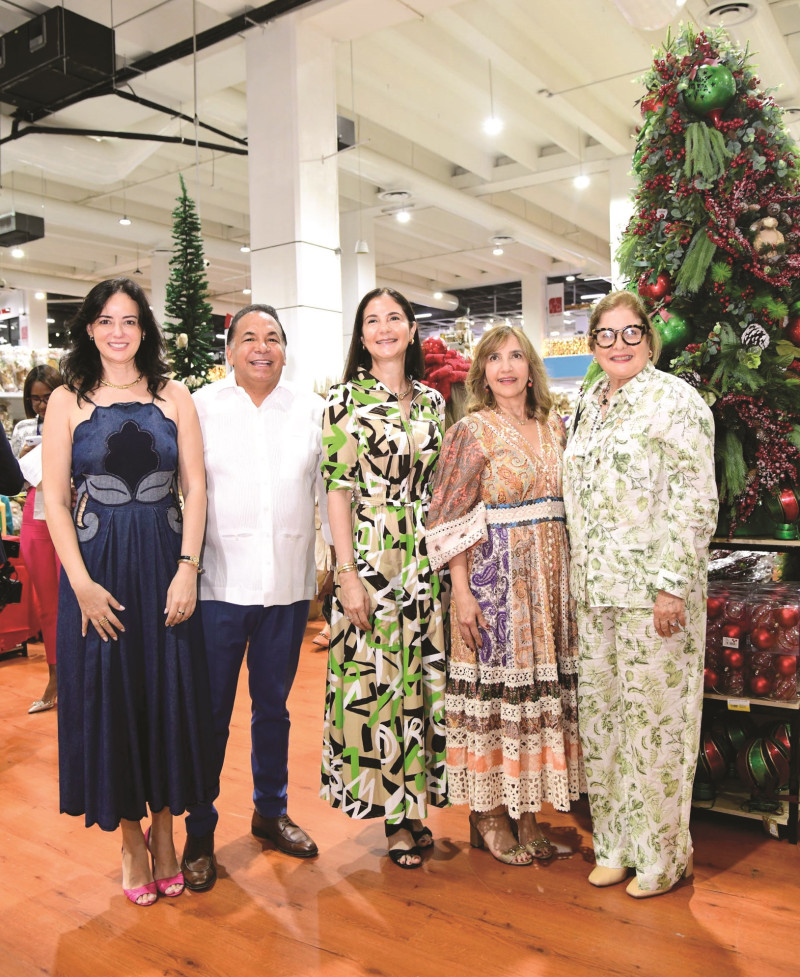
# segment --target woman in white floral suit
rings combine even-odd
[[[571,547],[571,592],[577,601],[579,646],[578,699],[580,733],[587,776],[596,863],[588,881],[600,887],[624,882],[631,868],[637,870],[626,891],[636,899],[665,893],[693,870],[689,820],[701,716],[707,553],[718,510],[713,456],[714,432],[712,414],[697,392],[680,378],[655,370],[661,341],[637,295],[615,291],[597,303],[590,320],[589,344],[605,374],[580,399],[564,458],[564,496]]]

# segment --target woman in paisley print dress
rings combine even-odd
[[[448,430],[436,474],[434,496],[427,526],[428,551],[434,568],[449,564],[452,582],[451,647],[446,698],[448,782],[451,802],[470,805],[471,845],[487,848],[496,859],[515,866],[530,865],[534,858],[550,858],[556,851],[535,822],[544,801],[563,811],[580,795],[582,775],[577,726],[575,615],[568,595],[568,555],[561,485],[561,457],[565,440],[564,424],[553,410],[543,363],[521,329],[500,326],[483,335],[467,379],[470,401],[467,415]]]
[[[430,805],[441,807],[447,804],[444,723],[445,654],[440,579],[429,567],[424,535],[432,475],[441,445],[444,403],[440,394],[419,382],[425,368],[416,322],[408,300],[392,289],[380,288],[367,293],[359,304],[343,383],[331,387],[323,420],[323,474],[328,492],[329,518],[337,559],[337,583],[333,602],[324,730],[321,796],[354,819],[384,818],[391,860],[403,869],[419,868],[422,850],[433,846],[432,832],[422,824]]]
[[[162,336],[143,291],[134,281],[123,278],[101,282],[91,290],[70,326],[70,347],[61,365],[65,384],[51,393],[43,434],[43,478],[47,522],[62,566],[58,626],[59,750],[61,810],[110,831],[122,826],[122,888],[131,903],[151,906],[159,894],[172,897],[184,891],[173,842],[172,818],[211,792],[208,677],[193,615],[206,506],[202,437],[193,402],[185,385],[168,379]],[[140,822],[149,807],[153,815],[149,835],[143,835]],[[178,480],[183,494],[183,512],[178,500]],[[71,481],[77,496],[73,512]]]
[[[713,416],[699,394],[681,378],[655,370],[661,343],[639,298],[629,291],[611,293],[599,302],[590,316],[589,345],[604,372],[579,402],[565,454],[564,494],[572,552],[571,591],[577,602],[579,637],[579,725],[586,767],[596,865],[588,879],[599,887],[620,883],[635,869],[626,892],[637,899],[666,893],[693,868],[689,818],[701,720],[708,544],[717,519]]]

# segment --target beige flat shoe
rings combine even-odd
[[[612,868],[600,866],[595,866],[588,878],[589,883],[597,887],[606,887],[615,885],[624,881],[628,876],[629,868]]]
[[[54,708],[57,701],[57,697],[45,700],[41,699],[34,701],[28,711],[28,714],[32,714],[50,710]]]
[[[643,890],[639,887],[637,878],[632,879],[626,890],[627,894],[636,899],[643,899],[661,895],[670,892],[684,881],[693,877],[693,855],[690,855],[686,868],[680,879],[676,883],[653,890]]]

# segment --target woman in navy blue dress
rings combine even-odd
[[[184,890],[172,836],[172,817],[213,795],[208,684],[199,626],[193,619],[206,507],[202,436],[188,388],[168,379],[162,335],[139,285],[121,277],[94,286],[70,326],[70,348],[62,363],[63,385],[51,394],[43,435],[43,478],[47,522],[62,565],[57,642],[60,793],[61,811],[122,834],[122,882],[126,897],[139,906],[153,905],[158,895],[177,896]],[[152,824],[145,835],[139,822],[152,811]]]

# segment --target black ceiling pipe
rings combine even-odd
[[[71,128],[55,126],[34,126],[23,128],[13,127],[11,134],[0,140],[0,145],[23,137],[30,134],[48,134],[104,137],[143,141],[152,141],[190,146],[198,146],[202,148],[238,155],[247,155],[248,149],[201,141],[196,141],[192,138],[132,132],[128,131],[114,131],[85,128]]]

